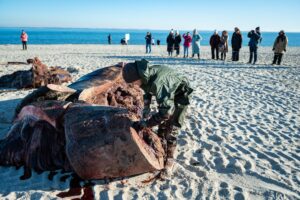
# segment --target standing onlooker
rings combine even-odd
[[[198,55],[198,59],[200,59],[200,40],[202,40],[202,37],[199,35],[197,30],[195,28],[193,32],[192,43],[192,56],[193,58],[196,53]]]
[[[171,30],[167,38],[167,47],[168,55],[171,56],[172,56],[172,55],[174,48],[174,43],[175,41],[174,34],[173,30]]]
[[[174,47],[174,48],[176,51],[176,56],[179,56],[180,52],[180,45],[182,38],[181,40],[181,36],[178,30],[177,30],[175,34]]]
[[[188,57],[188,51],[192,41],[192,39],[189,32],[185,33],[187,34],[183,34],[184,42],[184,58],[187,57]]]
[[[27,50],[27,46],[28,36],[27,34],[23,29],[20,37],[22,42],[22,44],[23,50]]]
[[[282,29],[279,33],[278,37],[275,40],[273,47],[274,54],[273,65],[277,63],[279,65],[281,64],[283,53],[286,52],[286,48],[288,43],[288,39],[283,30]]]
[[[146,53],[151,53],[151,48],[152,36],[150,32],[147,32],[146,37],[145,35],[146,45]]]
[[[157,44],[159,46],[161,41],[160,41],[158,38],[156,42]]]
[[[231,42],[232,48],[232,61],[239,61],[239,52],[242,46],[242,36],[240,31],[239,28],[235,27],[234,32],[232,36]]]
[[[219,50],[221,54],[221,60],[226,60],[226,54],[228,51],[228,33],[225,29],[223,32],[222,30],[222,36],[221,34],[220,41]]]
[[[220,37],[217,30],[215,30],[213,35],[212,35],[210,39],[210,43],[211,49],[212,59],[215,59],[215,51],[216,53],[216,58],[218,61],[219,57],[219,51]]]
[[[110,33],[108,36],[108,44],[110,45],[112,40],[111,35]]]
[[[258,27],[254,30],[256,31],[252,30],[248,33],[248,38],[250,38],[249,44],[247,45],[249,45],[250,53],[249,62],[247,63],[251,64],[252,62],[253,57],[254,57],[253,64],[255,64],[257,60],[257,54],[258,44],[261,43],[262,38],[261,37],[260,28]]]

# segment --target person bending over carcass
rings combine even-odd
[[[134,122],[132,126],[138,131],[146,127],[150,128],[156,126],[158,126],[157,134],[162,140],[163,145],[166,152],[165,168],[163,172],[167,177],[171,174],[174,163],[174,153],[177,143],[177,133],[183,125],[186,111],[189,104],[189,97],[193,90],[189,87],[189,82],[186,77],[181,76],[172,69],[168,67],[159,65],[149,66],[148,60],[143,60],[125,64],[123,68],[123,77],[126,82],[139,85],[144,91],[144,103],[143,120],[136,122]],[[155,96],[158,106],[158,112],[150,116],[150,107],[152,96]]]

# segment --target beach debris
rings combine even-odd
[[[122,70],[121,66],[117,65],[100,69],[84,76],[74,83],[68,86],[62,86],[49,84],[36,90],[24,98],[16,108],[13,124],[7,136],[0,141],[0,165],[13,166],[24,166],[24,175],[22,179],[30,177],[31,170],[42,171],[52,171],[61,169],[67,172],[75,172],[81,179],[101,179],[125,177],[163,169],[165,153],[159,137],[150,129],[144,129],[137,133],[131,126],[133,121],[141,119],[143,107],[143,95],[139,87],[125,83],[121,75]]]
[[[44,86],[48,84],[61,84],[66,82],[70,82],[72,79],[70,73],[60,67],[49,67],[42,63],[39,59],[40,58],[35,57],[34,59],[29,59],[27,60],[27,64],[32,64],[32,68],[28,70],[25,70],[17,71],[11,74],[5,75],[1,77],[0,78],[0,87],[3,88],[15,88],[19,89],[26,88],[38,88],[42,86]],[[7,62],[13,64],[18,62]],[[21,64],[21,62],[19,63],[17,64]]]

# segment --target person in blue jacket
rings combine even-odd
[[[146,53],[151,53],[151,48],[152,36],[150,32],[147,32],[146,37],[145,35],[146,45]]]
[[[250,38],[249,44],[247,45],[249,45],[250,53],[249,62],[247,63],[251,64],[253,59],[253,64],[255,64],[257,60],[257,54],[258,44],[261,43],[262,39],[260,31],[260,27],[258,27],[254,30],[251,30],[248,34],[248,38]]]

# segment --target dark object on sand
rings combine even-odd
[[[17,71],[11,74],[0,77],[0,87],[3,88],[15,88],[19,89],[26,88],[36,88],[47,85],[48,84],[63,84],[61,83],[72,81],[71,76],[69,72],[65,70],[60,67],[48,67],[44,64],[36,57],[37,58],[32,59],[28,59],[27,62],[28,64],[32,64],[32,69],[28,70]],[[22,64],[19,62],[8,62],[8,64]]]
[[[68,87],[50,84],[38,89],[23,99],[16,109],[14,122],[6,138],[0,141],[0,165],[13,166],[24,166],[25,172],[23,178],[30,177],[31,169],[38,171],[54,170],[61,169],[74,172],[83,179],[97,179],[123,177],[164,169],[164,151],[158,136],[149,129],[144,129],[137,133],[131,126],[132,122],[141,118],[143,106],[142,92],[139,88],[125,83],[121,75],[122,71],[120,66],[112,66],[97,70],[83,77]]]

